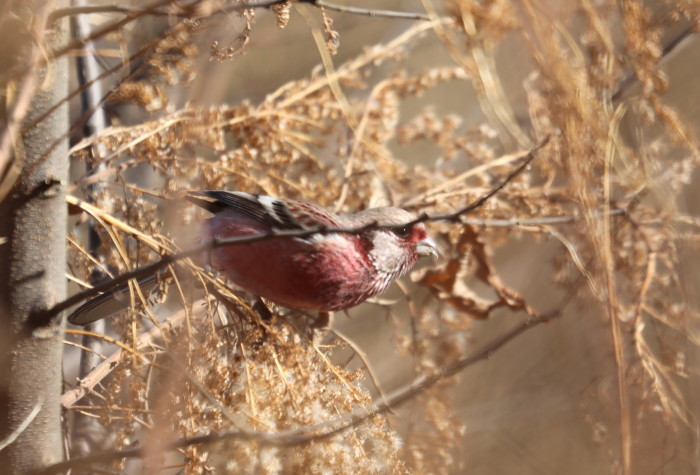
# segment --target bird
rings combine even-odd
[[[255,296],[292,309],[322,312],[333,312],[351,308],[385,291],[393,282],[411,269],[422,256],[438,257],[438,246],[428,235],[423,223],[417,222],[414,214],[397,207],[378,207],[347,215],[334,213],[310,202],[283,199],[237,191],[206,190],[185,192],[183,198],[213,214],[203,221],[197,240],[202,244],[229,238],[262,235],[270,237],[250,243],[217,246],[207,251],[206,259],[209,266],[225,275],[233,284]],[[127,293],[128,288],[122,288],[101,295],[81,306],[69,316],[68,322],[84,325],[114,313],[119,306],[112,302]],[[288,232],[309,231],[308,235],[292,237],[274,235]],[[335,229],[357,229],[367,226],[362,230],[350,233],[331,231]],[[109,309],[100,316],[102,306]]]

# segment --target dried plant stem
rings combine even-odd
[[[77,7],[70,7],[58,9],[52,12],[49,18],[49,23],[67,16],[101,13],[115,13],[138,16],[152,15],[159,16],[173,16],[190,17],[194,13],[197,2],[190,4],[178,4],[172,11],[160,10],[153,8],[149,9],[115,4],[109,5],[88,5]],[[299,3],[306,3],[343,13],[372,17],[377,17],[412,20],[430,20],[427,15],[420,13],[364,8],[336,4],[318,0],[299,0]],[[257,9],[268,8],[285,3],[289,0],[273,0],[269,1],[232,3],[222,6],[213,13],[225,13],[250,9]]]
[[[406,12],[365,8],[354,7],[347,5],[340,5],[320,0],[303,0],[300,2],[313,4],[313,5],[340,12],[372,17],[378,17],[413,20],[419,20],[428,21],[431,19],[428,15],[421,13]]]
[[[3,450],[11,444],[16,441],[19,435],[23,433],[39,413],[39,412],[42,407],[44,402],[41,395],[31,411],[21,423],[8,435],[1,440],[0,441],[0,450]]]
[[[4,120],[0,132],[0,202],[9,193],[21,173],[23,167],[24,155],[20,146],[18,137],[22,127],[22,122],[30,107],[39,79],[37,72],[38,68],[38,63],[42,56],[43,51],[39,47],[30,49],[29,66],[15,83],[20,86],[13,100],[8,96]],[[37,22],[33,34],[37,41],[42,41],[46,31],[41,27],[41,22]]]
[[[348,345],[353,351],[356,356],[360,359],[366,370],[375,388],[382,399],[386,400],[386,396],[379,383],[379,381],[367,357],[367,354],[351,339],[346,335],[335,329],[331,329],[330,331],[334,336]]]
[[[414,220],[399,226],[382,225],[376,222],[354,228],[322,227],[296,231],[287,231],[273,230],[264,234],[246,236],[224,239],[216,239],[184,251],[167,255],[152,264],[137,268],[72,296],[57,304],[42,315],[37,315],[38,320],[49,319],[61,312],[86,299],[115,288],[133,279],[138,279],[152,276],[161,269],[181,260],[196,256],[206,251],[225,246],[247,244],[280,237],[290,238],[294,237],[301,238],[317,234],[331,234],[336,233],[355,234],[374,229],[389,229],[414,225],[420,223],[432,221],[441,221],[460,222],[462,216],[480,207],[489,199],[502,189],[528,166],[535,157],[536,152],[547,144],[549,138],[545,138],[539,145],[532,149],[529,156],[513,171],[504,178],[500,184],[471,204],[452,213],[435,215],[431,216],[424,213]],[[140,235],[145,242],[151,242],[153,250],[162,249],[161,245],[131,227],[133,234]],[[71,196],[70,200],[74,204],[83,207],[87,204]]]
[[[85,120],[81,121],[83,137],[94,135],[107,127],[107,117],[100,105],[103,96],[102,83],[96,80],[99,75],[99,65],[94,52],[95,44],[87,41],[83,45],[83,54],[77,57],[75,63],[81,94],[81,106]],[[80,356],[79,379],[83,379],[99,364],[102,347],[102,340],[91,335],[104,333],[105,321],[96,321],[86,326],[82,339],[83,350]],[[72,456],[89,454],[94,441],[90,435],[99,432],[99,424],[97,420],[79,413],[73,418],[72,432],[74,435],[71,447]],[[98,262],[99,251],[101,242],[96,221],[88,221],[88,236],[89,258]],[[78,37],[90,35],[91,26],[86,16],[72,18],[73,35]],[[95,183],[87,188],[86,199],[94,203],[96,197],[104,188],[104,183]],[[95,284],[109,274],[101,270],[104,266],[100,263],[90,275],[90,282]],[[85,164],[87,175],[97,172],[106,166],[98,160],[92,160]],[[105,145],[99,145],[90,150],[93,159],[105,154]],[[83,5],[85,0],[74,0],[75,5]],[[90,81],[90,87],[83,86]]]
[[[381,82],[373,88],[368,98],[361,119],[355,128],[353,123],[353,132],[352,145],[345,164],[343,181],[338,198],[333,209],[334,212],[339,212],[347,197],[350,186],[350,180],[353,170],[353,166],[360,144],[363,142],[373,101],[378,97],[379,93],[383,88],[392,83],[390,79]]]
[[[234,439],[254,441],[264,446],[294,446],[324,439],[355,426],[378,415],[395,408],[412,399],[441,381],[460,372],[474,364],[488,359],[498,350],[527,331],[557,317],[553,315],[534,319],[530,318],[502,335],[492,340],[480,349],[437,370],[429,375],[423,374],[416,377],[408,384],[391,393],[384,399],[376,401],[370,405],[334,420],[296,429],[272,432],[239,431],[214,433],[177,440],[163,446],[163,450],[175,450],[194,445]],[[142,458],[147,452],[147,447],[137,447],[105,452],[56,464],[39,473],[46,474],[57,473],[63,471],[126,458]]]
[[[425,192],[413,197],[401,206],[413,206],[423,202],[432,196],[448,189],[464,181],[473,176],[475,176],[497,166],[504,166],[528,156],[532,152],[525,150],[504,155],[488,162],[469,169],[450,179],[445,181]]]
[[[525,134],[517,123],[514,112],[507,100],[506,95],[496,70],[495,60],[481,44],[474,17],[464,3],[459,6],[464,30],[471,41],[470,50],[482,88],[476,88],[477,92],[483,91],[482,109],[490,111],[492,116],[496,119],[501,128],[509,134],[502,134],[502,138],[513,137],[520,147],[529,147],[532,143],[529,137]],[[467,65],[460,55],[456,54],[456,49],[452,47],[453,57],[466,69]]]
[[[624,353],[624,345],[620,319],[618,312],[619,307],[615,279],[615,256],[613,250],[613,242],[611,217],[609,213],[612,182],[611,173],[612,163],[616,150],[616,142],[619,122],[624,113],[624,107],[618,107],[611,121],[604,165],[603,185],[604,203],[606,213],[603,218],[603,253],[605,274],[607,286],[607,301],[617,373],[617,382],[620,416],[620,429],[623,473],[627,475],[631,473],[631,447],[632,443],[631,424],[631,410],[626,378],[627,368]]]
[[[161,327],[155,327],[138,337],[138,345],[134,348],[121,347],[95,368],[92,372],[79,382],[79,386],[65,393],[61,397],[61,406],[67,409],[73,406],[86,395],[118,366],[126,350],[138,355],[140,351],[151,347],[153,343],[163,337],[162,328],[175,328],[179,326],[185,318],[186,312],[184,309],[179,311],[161,323]],[[202,307],[206,304],[206,300],[199,300],[193,304],[193,307]]]

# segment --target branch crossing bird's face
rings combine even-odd
[[[400,208],[388,207],[370,209],[349,215],[337,215],[311,203],[236,192],[212,190],[186,193],[185,198],[212,213],[212,217],[203,222],[199,234],[199,242],[266,234],[270,237],[245,244],[222,246],[209,250],[203,261],[222,272],[237,286],[255,295],[287,307],[305,310],[332,311],[347,309],[383,292],[397,278],[403,275],[423,256],[437,256],[437,245],[428,236],[422,223],[406,225],[416,219],[414,215]],[[125,286],[91,300],[74,312],[69,319],[72,323],[87,324],[109,315],[105,309],[129,287]],[[304,236],[273,236],[277,232],[307,231],[320,228],[355,229],[376,223],[390,228],[373,228],[352,233],[320,232]],[[156,284],[156,277],[152,275],[138,282],[142,285]]]
[[[251,234],[314,229],[318,227],[352,229],[375,223],[392,228],[370,229],[356,233],[320,233],[298,238],[275,238],[246,246],[217,248],[213,254],[213,264],[239,286],[252,293],[288,307],[312,310],[338,310],[351,307],[384,291],[392,282],[410,269],[421,256],[437,255],[436,245],[427,235],[424,225],[420,223],[409,226],[401,226],[416,220],[414,215],[400,208],[388,207],[370,209],[349,215],[337,215],[310,203],[281,199],[238,192],[207,191],[188,194],[188,199],[214,213],[205,228],[203,239],[222,238]]]
[[[381,226],[400,225],[392,228],[368,230],[362,236],[370,261],[381,280],[386,282],[384,289],[397,278],[405,274],[416,262],[420,257],[427,256],[437,257],[437,247],[434,241],[429,238],[423,224],[419,223],[408,226],[400,226],[415,220],[414,215],[400,208],[386,207],[371,209],[348,216],[348,220],[356,226],[376,222]]]

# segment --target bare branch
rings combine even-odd
[[[547,226],[572,223],[580,219],[580,216],[544,216],[546,217],[522,219],[483,219],[461,218],[462,223],[480,227],[492,227],[496,228],[505,227],[524,227]],[[608,212],[601,212],[593,213],[593,217],[599,217],[609,215],[625,215],[625,210],[621,208],[612,209]]]
[[[268,233],[213,240],[187,250],[165,256],[151,264],[140,267],[98,284],[91,288],[78,293],[59,303],[44,313],[35,317],[37,322],[45,321],[84,300],[115,288],[120,285],[131,280],[153,275],[162,269],[181,260],[186,259],[216,248],[234,245],[249,244],[275,238],[303,238],[318,234],[356,234],[371,230],[384,229],[395,229],[431,221],[443,221],[460,222],[462,216],[477,209],[503,188],[527,167],[536,156],[535,152],[545,146],[549,140],[549,136],[531,150],[524,162],[508,175],[494,188],[473,203],[452,213],[431,216],[424,213],[414,220],[400,225],[382,225],[375,221],[355,228],[319,227],[293,231],[279,230],[272,230]]]
[[[4,449],[17,440],[17,439],[22,432],[26,430],[29,425],[35,418],[38,414],[42,407],[44,402],[43,396],[39,396],[39,398],[33,408],[27,416],[16,429],[13,430],[10,434],[0,441],[0,450]]]
[[[88,375],[80,381],[77,387],[63,394],[60,399],[61,405],[65,408],[69,408],[74,405],[86,395],[118,366],[125,351],[124,349],[119,348],[111,355],[100,364]],[[139,342],[135,349],[137,352],[150,347],[152,343],[162,337],[162,331],[160,327],[155,327],[150,330],[139,337]],[[177,327],[185,317],[186,310],[180,310],[162,323],[167,327]],[[204,299],[195,303],[195,306],[201,302],[203,305]]]
[[[125,5],[111,4],[113,5],[87,5],[67,7],[55,10],[49,15],[48,24],[60,19],[69,16],[75,16],[87,14],[91,14],[118,13],[130,15],[143,15],[147,14],[154,15],[167,15],[171,13],[160,10],[148,10],[137,7]]]
[[[320,0],[301,0],[300,3],[309,3],[315,6],[344,13],[373,17],[379,17],[401,19],[429,21],[431,16],[421,13],[405,12],[386,10],[380,10],[368,8],[362,8],[345,5],[340,5]]]
[[[169,11],[152,8],[142,8],[115,4],[107,5],[89,5],[59,9],[52,12],[49,18],[49,23],[64,17],[86,14],[105,13],[117,13],[126,15],[141,16],[145,15],[190,17],[194,15],[199,2],[183,5],[173,5]],[[431,17],[422,13],[405,12],[364,8],[335,4],[319,0],[302,0],[298,3],[308,3],[318,7],[322,7],[327,9],[350,14],[374,17],[429,21]],[[253,9],[267,8],[285,3],[289,0],[270,0],[270,1],[239,3],[231,3],[223,6],[216,11],[212,14],[225,13]]]

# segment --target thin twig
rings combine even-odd
[[[101,13],[117,13],[127,15],[142,16],[146,15],[190,17],[196,12],[197,2],[185,5],[177,5],[169,11],[156,9],[149,9],[115,4],[107,5],[89,5],[77,7],[70,7],[58,9],[52,12],[49,18],[49,23],[67,16]],[[428,21],[430,19],[428,15],[420,13],[383,10],[340,5],[318,0],[302,0],[298,3],[306,3],[343,13],[374,17]],[[232,3],[224,5],[212,13],[225,13],[249,9],[266,8],[284,3],[288,0],[275,0],[264,2]]]
[[[331,328],[330,332],[338,339],[350,346],[356,356],[360,359],[366,370],[375,388],[382,399],[386,400],[386,396],[373,369],[365,352],[351,339],[340,331]]]
[[[622,459],[622,474],[627,475],[631,474],[632,452],[632,419],[627,379],[627,363],[624,352],[623,330],[621,324],[619,312],[620,307],[617,296],[617,290],[615,260],[613,249],[613,242],[611,216],[606,216],[603,221],[602,239],[604,267],[607,290],[606,300],[617,373],[617,394],[619,403],[620,431]],[[609,127],[604,166],[603,189],[605,210],[609,212],[612,187],[611,168],[615,154],[619,153],[617,140],[619,124],[624,115],[625,108],[618,105]]]
[[[100,74],[98,61],[95,55],[95,46],[91,41],[82,44],[83,54],[76,58],[75,64],[81,97],[82,111],[87,120],[81,121],[82,137],[91,136],[105,129],[108,122],[105,111],[100,105],[100,100],[103,94],[103,83],[96,79]],[[104,333],[106,323],[101,319],[87,325],[83,335],[78,376],[82,381],[100,362],[102,347],[102,340],[93,336]],[[88,455],[95,442],[93,435],[100,424],[93,418],[77,413],[72,422],[72,447],[71,454],[75,456]],[[90,285],[103,279],[110,274],[101,269],[105,268],[98,258],[101,241],[96,222],[91,220],[87,222],[88,230],[88,257],[99,264],[90,275]],[[92,27],[86,16],[72,17],[73,37],[81,37],[89,35]],[[95,183],[86,188],[86,199],[93,203],[104,188],[104,183]],[[88,176],[103,169],[106,165],[98,160],[88,161],[84,164]],[[99,144],[89,149],[92,157],[105,155],[105,145]],[[76,6],[82,6],[85,0],[72,0]],[[82,87],[89,82],[90,86]]]
[[[42,314],[35,315],[32,320],[35,324],[39,325],[84,300],[115,288],[131,280],[153,275],[161,269],[180,261],[220,247],[245,244],[250,244],[275,238],[303,238],[318,234],[359,234],[367,231],[379,229],[392,229],[401,228],[431,221],[442,221],[461,222],[462,216],[482,206],[489,199],[501,190],[525,169],[536,156],[536,152],[547,144],[550,137],[546,137],[540,144],[533,148],[523,162],[516,169],[511,172],[495,187],[474,202],[452,213],[440,214],[431,216],[425,212],[412,221],[398,225],[391,225],[381,224],[375,221],[361,226],[348,228],[323,226],[307,229],[287,231],[273,229],[265,233],[221,239],[216,238],[187,250],[167,255],[153,263],[122,274],[112,279],[96,284],[93,288],[84,290],[60,302]],[[73,198],[80,205],[84,204],[80,200]]]
[[[664,47],[661,55],[659,59],[659,63],[664,62],[680,45],[684,43],[686,39],[697,33],[695,32],[695,25],[691,24],[683,30],[675,37],[668,42]],[[618,84],[614,92],[611,97],[611,101],[615,103],[622,99],[623,95],[631,85],[638,81],[637,74],[633,71],[627,74]]]
[[[61,404],[64,408],[70,408],[74,405],[86,395],[118,366],[126,350],[120,348],[100,364],[88,375],[80,381],[78,387],[66,392],[62,395],[60,400]],[[148,347],[162,336],[161,328],[167,328],[178,326],[180,321],[184,319],[185,315],[185,309],[179,311],[169,318],[162,322],[161,327],[155,327],[143,334],[139,336],[139,342],[135,349],[138,352]],[[193,308],[199,303],[204,303],[204,299],[193,304]]]
[[[394,11],[388,10],[381,10],[369,8],[362,8],[345,5],[340,5],[320,0],[300,0],[300,3],[308,3],[318,7],[320,7],[344,13],[373,17],[377,17],[414,20],[429,21],[430,19],[429,15],[423,13]]]
[[[88,14],[94,14],[117,13],[136,16],[150,15],[157,16],[187,16],[187,14],[173,9],[175,11],[168,11],[152,9],[146,9],[133,6],[113,4],[109,5],[85,5],[62,8],[54,10],[49,17],[48,22],[49,24],[59,19],[69,16],[76,16]]]
[[[19,426],[15,429],[6,437],[0,441],[0,450],[4,449],[15,441],[27,428],[35,418],[38,414],[42,407],[44,402],[43,396],[40,396],[36,403],[30,412],[25,419],[21,422]]]
[[[546,216],[541,218],[513,219],[484,219],[462,218],[460,222],[479,227],[524,227],[547,226],[572,223],[583,218],[580,216]],[[600,212],[592,213],[592,217],[612,216],[623,215],[626,211],[620,208],[612,209],[608,212]]]
[[[0,200],[1,202],[13,187],[23,168],[24,154],[21,147],[17,147],[22,128],[22,123],[28,111],[40,78],[38,73],[39,63],[44,53],[40,46],[47,31],[43,28],[44,20],[48,13],[48,8],[45,6],[36,12],[37,18],[31,26],[31,33],[37,43],[25,54],[28,64],[20,74],[16,75],[18,87],[13,99],[11,94],[5,100],[2,128],[0,126]]]
[[[215,239],[187,250],[163,256],[160,260],[148,265],[140,267],[98,284],[91,288],[78,293],[57,304],[45,312],[35,315],[32,321],[38,325],[49,320],[62,312],[84,300],[115,288],[131,280],[153,275],[162,269],[178,261],[189,258],[220,247],[254,243],[275,238],[303,238],[318,234],[357,234],[372,230],[385,229],[396,229],[431,221],[440,221],[461,222],[462,216],[480,207],[489,199],[501,190],[527,167],[536,156],[536,152],[547,144],[549,136],[538,145],[532,149],[524,161],[495,187],[473,203],[452,213],[432,215],[422,214],[413,220],[399,225],[391,225],[381,224],[375,221],[362,226],[348,228],[323,226],[300,230],[279,230],[273,229],[266,233],[221,239]],[[80,200],[73,198],[80,205],[84,205]]]

